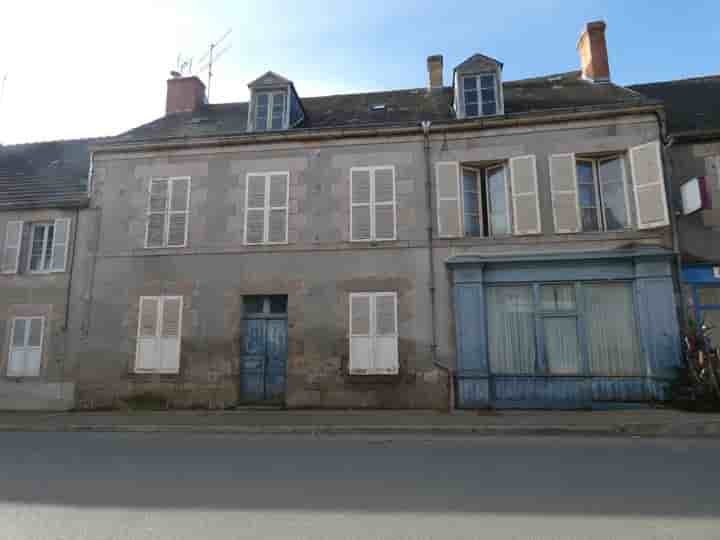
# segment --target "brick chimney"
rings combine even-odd
[[[443,87],[443,55],[433,55],[427,57],[428,85],[428,90],[438,89]]]
[[[178,72],[171,72],[172,77],[167,80],[166,114],[192,111],[206,102],[205,85],[197,76],[183,77]]]
[[[579,54],[581,67],[583,78],[595,82],[606,82],[610,81],[610,76],[607,47],[605,35],[606,25],[604,21],[595,21],[586,24],[577,43],[577,49]]]

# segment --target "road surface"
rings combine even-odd
[[[386,437],[313,437],[103,433],[0,433],[0,538],[18,540],[150,539],[303,538],[309,539],[502,538],[562,539],[639,538],[667,539],[720,538],[720,441],[701,440],[493,437],[467,439],[403,437],[391,440]]]

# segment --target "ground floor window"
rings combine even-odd
[[[19,317],[13,319],[11,331],[9,358],[6,372],[8,377],[19,377],[38,376],[40,372],[44,326],[44,317]]]
[[[695,297],[694,301],[696,308],[696,319],[705,323],[715,329],[712,335],[714,342],[720,342],[720,286],[707,285],[709,286],[695,286]]]
[[[540,283],[504,286],[488,286],[487,291],[487,312],[489,359],[492,373],[511,375],[571,375],[638,376],[643,374],[643,364],[638,345],[632,285],[626,282],[598,283]]]
[[[145,373],[163,373],[172,374],[179,373],[182,325],[182,314],[183,300],[182,296],[140,296],[137,347],[134,371]]]
[[[362,375],[375,374],[397,374],[399,370],[398,349],[397,294],[393,292],[365,292],[350,294],[350,350],[349,373]]]

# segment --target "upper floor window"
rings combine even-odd
[[[32,273],[64,272],[66,268],[70,220],[64,218],[48,222],[30,223],[26,224],[22,221],[10,221],[6,223],[0,268],[1,273],[14,274],[20,270],[20,263],[21,253],[29,253],[29,258],[22,266]],[[27,244],[23,250],[23,243]],[[25,230],[27,234],[23,234]]]
[[[463,228],[464,236],[498,236],[507,235],[511,233],[510,224],[509,199],[506,168],[506,164],[497,164],[490,166],[477,168],[473,167],[463,167],[462,177],[463,187],[462,193],[463,211]]]
[[[350,229],[352,241],[367,241],[394,240],[396,236],[396,211],[395,170],[393,166],[378,166],[374,167],[356,167],[351,169],[351,201]]]
[[[256,92],[254,98],[255,102],[254,107],[255,112],[254,119],[254,126],[256,131],[277,130],[283,129],[285,125],[285,118],[287,95],[286,91],[279,91],[275,92]]]
[[[179,177],[166,179],[151,179],[149,187],[146,235],[145,248],[184,247],[187,243],[188,224],[191,181],[189,177]]]
[[[272,173],[251,173],[247,175],[246,182],[245,207],[245,244],[278,244],[287,243],[288,236],[289,172],[274,172]]]
[[[620,230],[628,227],[629,222],[627,196],[625,185],[624,162],[623,158],[618,156],[596,159],[578,158],[576,162],[578,198],[583,231],[607,231]]]
[[[498,113],[498,106],[496,77],[494,73],[482,73],[484,74],[466,75],[462,77],[462,88],[465,117],[473,117],[489,115],[494,115]]]

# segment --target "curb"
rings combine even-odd
[[[693,424],[678,426],[663,424],[647,424],[584,426],[550,425],[546,426],[441,426],[375,425],[276,425],[270,426],[177,424],[173,425],[133,424],[60,424],[56,425],[44,424],[27,425],[15,424],[0,424],[0,432],[85,432],[132,433],[197,433],[220,434],[271,435],[409,435],[432,436],[452,435],[461,436],[576,436],[674,438],[720,438],[720,423],[716,424]]]

